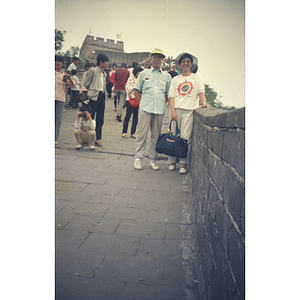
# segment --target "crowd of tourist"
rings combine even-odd
[[[109,58],[103,54],[99,54],[97,58],[97,64],[86,63],[86,70],[80,83],[77,68],[80,59],[75,56],[65,72],[63,68],[64,60],[61,56],[55,56],[55,146],[58,142],[62,115],[65,107],[79,109],[74,125],[75,127],[74,134],[77,141],[76,149],[80,149],[84,146],[89,146],[92,151],[96,146],[101,147],[102,127],[104,123],[105,101],[113,100],[116,117],[116,121],[123,122],[121,137],[126,139],[129,121],[133,115],[130,137],[136,140],[134,168],[141,171],[149,128],[151,133],[151,141],[149,157],[149,166],[154,170],[160,170],[155,162],[157,155],[155,148],[156,142],[160,133],[164,114],[167,106],[168,106],[170,120],[178,122],[180,136],[188,140],[188,157],[180,159],[180,174],[187,173],[187,166],[190,161],[190,153],[193,118],[193,111],[199,107],[207,108],[203,81],[198,73],[197,58],[188,53],[182,53],[175,60],[171,57],[166,58],[161,49],[154,49],[151,54],[151,66],[142,66],[135,62],[128,66],[123,62],[118,69],[116,63],[109,65]],[[169,157],[169,171],[176,170],[176,157]],[[70,91],[70,102],[65,106],[66,95]],[[123,110],[127,110],[123,121]]]

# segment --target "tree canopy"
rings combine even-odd
[[[71,46],[70,49],[65,52],[59,52],[62,48],[62,47],[64,40],[64,35],[68,32],[55,29],[55,52],[63,56],[70,56],[75,57],[73,56],[78,56],[80,50],[78,46]]]
[[[220,95],[218,99],[218,93],[211,88],[208,84],[205,84],[205,95],[207,103],[210,104],[211,107],[214,107],[220,109],[233,110],[237,108],[234,106],[229,106],[223,105],[223,104],[220,100],[221,96]]]
[[[66,31],[62,31],[55,29],[55,52],[56,52],[62,49],[62,45],[64,41],[64,36],[66,33]]]

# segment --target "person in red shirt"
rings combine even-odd
[[[115,94],[117,98],[117,102],[118,104],[116,120],[120,122],[122,122],[122,111],[125,104],[125,95],[126,95],[125,91],[125,87],[128,77],[129,79],[130,74],[125,63],[122,63],[120,68],[116,70],[115,75]]]
[[[115,67],[114,70],[112,66],[109,66],[108,77],[109,81],[107,87],[108,96],[108,100],[110,100],[111,99],[112,89],[115,82]]]
[[[111,80],[113,83],[111,97],[113,97],[114,101],[114,111],[117,111],[117,99],[115,95],[115,72],[117,68],[117,64],[115,63],[113,63],[112,67]]]

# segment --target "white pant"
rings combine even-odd
[[[161,130],[164,114],[155,114],[146,112],[139,108],[139,119],[136,131],[136,143],[135,158],[140,158],[140,159],[144,157],[144,152],[146,147],[146,143],[147,135],[150,128],[151,134],[151,143],[149,156],[150,160],[154,160],[158,154],[155,150],[156,143]]]
[[[190,159],[191,147],[192,136],[193,122],[193,110],[188,110],[176,108],[175,109],[177,116],[178,127],[179,131],[180,137],[188,140],[188,152],[186,157],[184,158],[180,158],[180,163],[182,164],[184,163],[189,164]],[[168,162],[171,163],[175,163],[176,161],[176,157],[169,156],[168,158]],[[172,124],[171,130],[175,135],[176,122],[173,121]],[[171,121],[171,117],[170,115],[170,119]],[[171,111],[170,114],[171,116]]]

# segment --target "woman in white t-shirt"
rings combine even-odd
[[[169,102],[171,113],[171,120],[177,120],[180,136],[188,140],[188,153],[186,158],[180,158],[181,167],[179,172],[184,175],[186,172],[186,166],[189,162],[190,156],[193,123],[193,111],[199,107],[199,100],[201,100],[202,108],[207,108],[205,95],[204,84],[199,74],[190,72],[193,64],[193,56],[188,53],[183,53],[179,59],[179,65],[181,69],[181,74],[172,79],[169,91]],[[168,162],[169,160],[170,165],[168,169],[172,171],[176,169],[176,157],[169,157]]]

